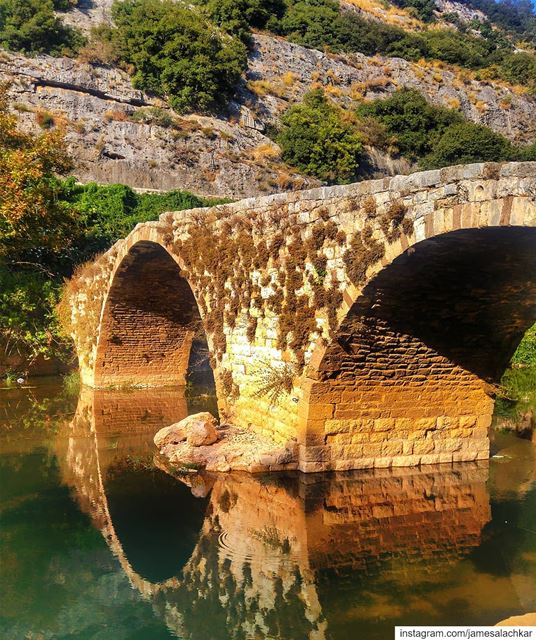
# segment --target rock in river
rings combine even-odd
[[[155,445],[160,449],[169,445],[174,445],[186,441],[191,446],[196,447],[210,445],[218,441],[218,434],[216,430],[217,422],[213,415],[207,412],[202,412],[187,417],[179,422],[158,431],[154,438]]]

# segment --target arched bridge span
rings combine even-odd
[[[524,332],[536,321],[536,162],[468,165],[367,182],[266,197],[211,208],[163,214],[158,222],[140,225],[74,279],[70,286],[71,324],[84,384],[97,387],[134,385],[157,386],[185,384],[192,342],[207,340],[222,416],[240,426],[259,430],[282,442],[296,440],[302,471],[415,465],[480,459],[489,456],[488,429],[491,420],[493,390]]]

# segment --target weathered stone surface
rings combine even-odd
[[[436,172],[247,200],[209,209],[164,214],[158,223],[142,224],[80,275],[71,300],[74,335],[84,384],[104,387],[133,384],[177,385],[185,382],[193,336],[203,327],[213,354],[213,364],[221,416],[245,431],[268,437],[272,443],[249,460],[240,460],[234,448],[232,458],[208,460],[203,446],[194,457],[207,467],[257,469],[278,467],[289,442],[298,441],[300,469],[307,472],[375,466],[439,464],[483,459],[489,455],[488,431],[493,407],[491,380],[497,382],[522,334],[536,319],[536,163],[502,164],[492,163],[449,168]],[[224,265],[216,258],[203,262],[201,273],[183,268],[183,261],[204,253],[206,237],[216,244],[221,231],[226,245],[238,234],[242,242],[229,251]],[[265,371],[285,372],[277,402],[261,390]],[[284,316],[284,305],[274,304],[274,281],[284,298],[301,291],[295,305],[307,313]],[[282,323],[300,344],[282,349],[278,339]],[[389,228],[389,215],[404,213],[404,221],[394,234]],[[233,317],[233,301],[247,289],[250,295]],[[201,224],[200,243],[190,245],[190,230]],[[214,298],[214,282],[226,277],[226,287]],[[369,258],[361,247],[374,242]],[[303,354],[304,368],[297,363],[297,353]],[[326,271],[321,280],[316,268]]]
[[[185,430],[188,434],[187,439],[173,441],[167,440],[165,446],[160,447],[160,455],[178,470],[205,470],[211,472],[226,472],[234,470],[247,471],[256,473],[273,470],[296,469],[298,465],[296,444],[291,441],[284,446],[266,436],[249,430],[241,429],[228,425],[223,425],[214,431],[212,436],[204,441],[200,438],[191,437],[199,428],[200,420],[195,416],[191,416],[180,423],[189,423]]]
[[[519,95],[507,87],[470,79],[465,82],[456,81],[456,72],[447,68],[438,68],[431,65],[423,67],[400,58],[368,57],[362,54],[333,55],[300,46],[265,34],[257,34],[254,38],[254,49],[250,59],[248,75],[252,80],[259,79],[272,85],[273,91],[258,98],[265,117],[275,121],[288,102],[299,99],[316,81],[331,89],[330,94],[337,101],[346,106],[352,106],[356,92],[368,100],[388,95],[400,87],[415,88],[422,92],[433,104],[449,107],[456,103],[465,117],[472,121],[484,124],[517,142],[533,140],[535,132],[535,125],[527,127],[527,123],[534,123],[533,112],[536,100],[528,95]],[[283,78],[288,78],[291,73],[293,80],[290,88],[283,83]],[[511,107],[506,110],[503,106],[505,99]]]
[[[190,446],[197,447],[211,445],[218,441],[218,435],[216,430],[217,420],[209,413],[205,412],[191,415],[183,421],[184,427],[187,433],[187,442]]]
[[[186,441],[190,446],[194,447],[210,445],[217,441],[218,437],[216,429],[218,423],[216,419],[213,415],[207,412],[202,412],[185,417],[179,422],[159,430],[154,437],[154,443],[160,449],[179,444]]]

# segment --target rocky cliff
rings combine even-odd
[[[36,128],[46,114],[48,121],[66,126],[68,146],[76,161],[76,174],[81,181],[120,182],[139,188],[160,189],[182,188],[204,195],[226,196],[235,198],[313,186],[317,181],[297,174],[281,161],[278,147],[266,136],[270,126],[277,125],[280,114],[314,85],[323,85],[332,99],[348,108],[358,100],[380,97],[402,87],[416,87],[433,103],[459,109],[469,120],[485,124],[516,142],[527,142],[533,139],[536,127],[533,116],[536,100],[503,84],[476,81],[470,73],[431,63],[414,63],[398,58],[368,57],[360,54],[335,55],[305,48],[267,34],[256,34],[250,54],[248,72],[228,113],[219,117],[190,116],[178,117],[169,110],[166,103],[132,88],[129,76],[118,69],[79,62],[71,59],[42,56],[30,59],[7,52],[0,53],[0,78],[11,82],[11,95],[25,127]],[[91,26],[109,19],[111,0],[83,0],[75,10],[63,15],[65,20],[87,32]],[[406,173],[412,168],[406,161],[390,157],[376,149],[368,149],[367,175]]]

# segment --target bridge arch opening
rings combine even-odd
[[[95,387],[148,386],[181,386],[186,384],[187,378],[202,373],[210,386],[214,383],[208,359],[208,346],[199,310],[192,290],[179,266],[167,251],[158,242],[140,241],[131,248],[116,270],[103,312],[95,368]]]
[[[459,461],[487,457],[489,449],[487,432],[493,411],[493,385],[498,383],[524,333],[536,320],[536,229],[516,227],[493,227],[453,231],[423,241],[411,247],[385,267],[365,286],[328,346],[313,377],[305,441],[320,448],[314,455],[333,462],[332,467],[386,466]]]

